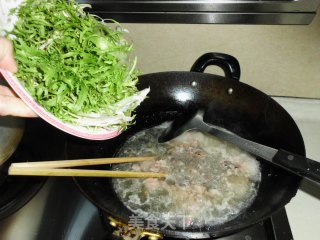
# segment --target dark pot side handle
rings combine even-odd
[[[239,81],[241,72],[240,70],[240,66],[238,60],[234,57],[230,55],[222,53],[216,53],[210,52],[204,54],[197,59],[191,68],[190,72],[204,72],[207,66],[211,65],[215,65],[218,66],[222,68],[224,72],[226,77],[234,79],[238,81]]]

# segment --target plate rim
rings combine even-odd
[[[121,130],[106,130],[102,133],[90,133],[82,131],[71,125],[72,124],[65,123],[46,110],[34,100],[30,94],[26,91],[19,81],[11,72],[1,69],[0,68],[0,72],[10,86],[15,92],[22,100],[26,104],[41,118],[53,126],[65,132],[74,136],[90,140],[105,140],[110,139],[116,137],[121,134]]]

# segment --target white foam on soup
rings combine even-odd
[[[215,137],[198,132],[187,132],[175,139],[166,143],[158,143],[158,138],[163,129],[162,127],[156,127],[138,133],[130,138],[123,146],[118,155],[123,156],[156,156],[156,160],[136,163],[130,163],[114,165],[113,170],[132,171],[142,171],[165,172],[169,175],[164,179],[151,178],[143,179],[117,178],[113,179],[114,188],[121,201],[135,214],[144,219],[151,219],[155,222],[169,226],[182,228],[211,226],[221,224],[234,218],[251,204],[256,196],[258,187],[261,177],[259,162],[253,157],[234,146]]]

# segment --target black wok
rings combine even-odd
[[[275,148],[279,148],[305,156],[305,150],[303,140],[299,130],[293,119],[280,105],[267,95],[252,87],[239,82],[240,68],[237,60],[231,56],[217,53],[207,53],[198,59],[192,68],[192,72],[166,72],[154,73],[140,76],[140,89],[150,86],[151,90],[148,99],[144,101],[137,110],[136,123],[125,132],[115,139],[101,142],[92,142],[70,137],[67,150],[68,158],[107,157],[113,156],[126,139],[134,133],[172,119],[193,108],[206,108],[205,121],[227,129],[243,137]],[[158,230],[168,237],[195,239],[224,236],[235,232],[261,221],[286,205],[296,193],[299,187],[301,178],[293,175],[283,170],[261,162],[262,177],[257,196],[252,205],[234,219],[221,225],[206,228],[180,229],[162,229]],[[132,214],[117,197],[112,187],[111,179],[99,178],[75,178],[76,183],[87,198],[110,216],[127,224]],[[203,73],[206,67],[211,64],[221,66],[226,73],[226,77]]]

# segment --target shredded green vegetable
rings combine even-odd
[[[119,109],[119,101],[131,97],[138,92],[136,87],[138,72],[135,68],[136,60],[129,61],[129,55],[132,50],[132,45],[125,40],[123,31],[119,28],[113,29],[97,17],[87,13],[82,9],[88,5],[81,5],[72,0],[28,0],[18,9],[18,20],[13,31],[9,35],[13,39],[16,59],[19,65],[18,78],[29,92],[44,108],[63,121],[75,124],[81,116],[110,116],[119,115],[120,110],[125,117],[130,117],[136,105],[134,104],[128,108]],[[125,121],[111,123],[107,121],[107,125],[120,125],[123,129],[129,123]]]

